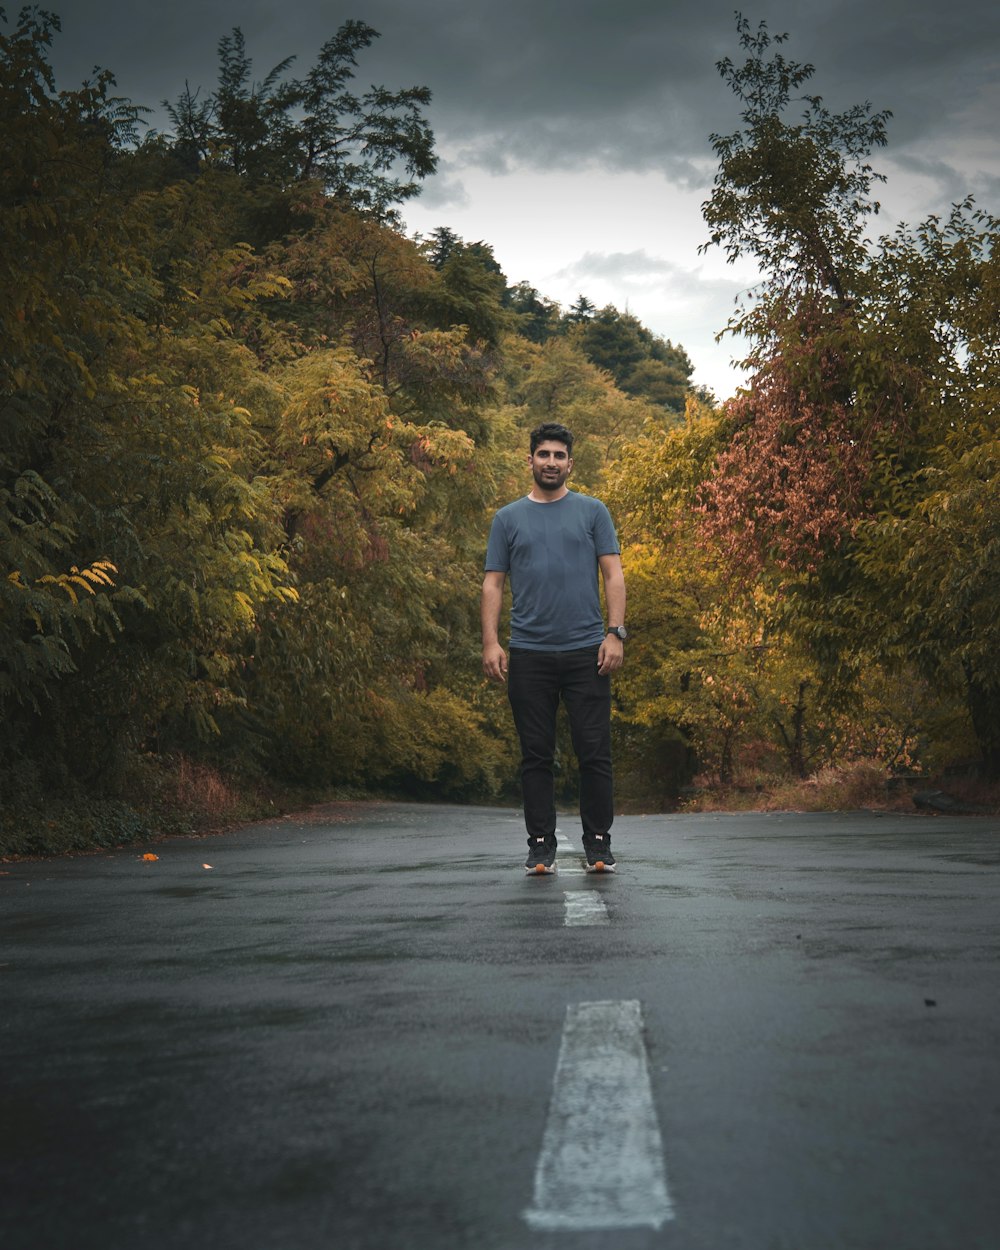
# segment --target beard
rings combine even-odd
[[[540,490],[548,492],[553,492],[560,489],[565,483],[569,475],[569,467],[562,467],[553,469],[547,468],[539,468],[533,465],[532,472],[534,481]]]

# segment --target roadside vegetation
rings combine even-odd
[[[374,29],[347,21],[303,70],[287,61],[259,74],[237,29],[220,41],[217,86],[169,102],[170,130],[151,132],[141,106],[116,96],[109,72],[69,91],[54,82],[46,57],[59,19],[27,9],[0,27],[0,206],[2,210],[0,400],[0,854],[39,854],[121,844],[160,832],[216,829],[335,793],[459,801],[514,801],[516,753],[506,700],[480,676],[477,601],[488,514],[523,488],[526,433],[543,418],[566,422],[579,438],[574,485],[606,498],[619,526],[630,593],[628,664],[616,688],[615,727],[623,808],[669,810],[685,804],[873,806],[908,802],[911,786],[965,775],[987,790],[1000,779],[999,221],[967,198],[943,216],[878,237],[872,153],[886,143],[888,116],[864,104],[835,116],[805,90],[814,70],[786,59],[765,27],[738,22],[739,57],[718,67],[741,107],[740,129],[711,139],[720,164],[705,210],[709,245],[757,261],[764,279],[730,323],[750,339],[749,386],[725,402],[691,386],[691,360],[628,313],[581,298],[568,310],[503,273],[488,242],[462,240],[444,224],[427,239],[405,236],[397,211],[436,167],[426,89],[355,89]],[[567,788],[574,782],[568,739],[561,749]]]

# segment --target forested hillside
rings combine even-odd
[[[625,800],[668,805],[696,769],[723,782],[863,761],[883,772],[976,763],[989,779],[1000,774],[1000,683],[997,461],[997,220],[967,201],[943,219],[870,242],[871,149],[885,141],[884,117],[865,108],[832,117],[810,96],[802,119],[786,121],[790,96],[810,72],[775,55],[765,29],[740,28],[746,63],[720,67],[745,107],[741,132],[713,138],[720,169],[705,211],[711,243],[757,258],[766,280],[737,321],[753,342],[751,386],[724,405],[691,387],[688,355],[622,311],[581,298],[567,311],[501,270],[487,241],[465,241],[444,225],[426,240],[406,237],[397,211],[436,167],[426,88],[354,90],[374,30],[352,20],[333,35],[301,79],[285,61],[259,79],[237,30],[220,40],[218,84],[202,97],[186,89],[169,105],[170,131],[150,133],[140,105],[116,97],[110,73],[74,90],[54,82],[46,59],[58,19],[30,12],[0,27],[2,412],[0,448],[0,847],[14,852],[118,842],[168,824],[190,779],[214,778],[238,792],[271,785],[371,790],[463,800],[515,794],[516,758],[505,698],[481,679],[477,603],[489,513],[524,489],[527,432],[542,419],[564,420],[579,437],[575,483],[608,499],[623,538],[633,637],[616,698],[620,790]]]

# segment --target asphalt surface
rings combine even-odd
[[[564,849],[558,877],[525,878],[521,821],[516,810],[375,804],[334,806],[213,838],[171,840],[115,853],[3,866],[0,884],[0,1245],[7,1250],[638,1250],[997,1250],[1000,1232],[1000,822],[989,818],[856,815],[687,815],[618,818],[613,834],[620,867],[615,877],[587,877]],[[545,1230],[527,1221],[568,1007],[638,1001],[673,1216],[660,1228]],[[602,1185],[601,1142],[586,1144],[596,1192]],[[593,890],[596,911],[571,911],[565,895]],[[567,816],[563,833],[579,847],[579,820]]]

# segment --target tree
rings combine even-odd
[[[497,278],[481,253],[456,240],[455,253],[437,269],[419,246],[387,225],[328,200],[308,207],[305,229],[267,248],[267,262],[290,279],[289,297],[273,301],[269,326],[289,347],[273,358],[268,374],[283,391],[280,408],[259,424],[273,493],[280,502],[300,602],[273,610],[257,632],[246,699],[275,771],[297,778],[426,785],[433,765],[457,787],[494,786],[498,750],[485,729],[473,757],[458,767],[459,739],[476,741],[472,725],[482,719],[464,673],[479,671],[472,657],[480,557],[477,526],[496,489],[488,407],[494,395],[497,356],[480,336],[501,313]],[[430,706],[438,717],[431,751],[405,735],[406,724],[425,729]]]
[[[305,179],[286,158],[295,147],[284,62],[255,88],[241,38],[224,41],[221,90],[204,106],[187,93],[187,140],[213,130],[199,151],[159,139],[136,144],[136,110],[111,96],[109,74],[76,92],[57,94],[45,54],[56,19],[27,16],[0,49],[4,215],[12,245],[0,254],[4,439],[0,450],[0,793],[30,807],[54,795],[86,796],[88,812],[107,794],[131,792],[148,753],[178,752],[298,780],[448,787],[456,796],[490,793],[508,779],[508,729],[481,690],[475,643],[482,519],[507,481],[507,415],[496,409],[501,339],[510,325],[505,280],[487,243],[459,244],[437,269],[371,200]]]
[[[626,393],[643,398],[679,414],[683,414],[693,366],[683,349],[656,335],[629,313],[621,313],[611,304],[577,323],[571,332],[576,342],[592,362],[609,373],[618,387]]]
[[[433,266],[440,270],[449,260],[456,248],[460,247],[464,244],[459,235],[448,227],[442,226],[432,231],[429,242],[430,247],[428,258]]]
[[[419,182],[436,168],[432,132],[423,113],[431,98],[427,87],[413,87],[392,91],[377,85],[358,95],[350,89],[358,54],[380,36],[364,22],[349,20],[321,48],[315,64],[302,79],[285,77],[295,58],[282,59],[258,84],[252,80],[252,65],[241,29],[236,28],[219,42],[219,80],[215,91],[202,100],[188,86],[175,103],[163,102],[173,122],[177,149],[190,160],[218,164],[256,183],[274,183],[283,187],[311,181],[319,182],[334,198],[384,217],[392,214],[394,205],[419,193]]]
[[[278,287],[248,263],[247,248],[202,249],[196,264],[164,248],[156,257],[161,272],[183,278],[168,287],[155,272],[156,225],[167,198],[174,209],[203,190],[192,185],[151,195],[131,182],[132,113],[109,94],[110,75],[57,96],[44,55],[55,21],[31,14],[2,46],[0,88],[9,125],[3,126],[5,218],[14,245],[4,250],[2,310],[7,348],[0,363],[5,439],[0,455],[0,543],[6,568],[0,619],[0,696],[4,710],[0,749],[34,777],[35,788],[85,785],[92,796],[122,788],[128,754],[170,726],[211,732],[218,709],[235,696],[231,683],[243,641],[263,604],[295,595],[276,546],[281,534],[272,504],[255,473],[253,436],[244,402],[261,382],[256,359],[232,340],[233,311]]]
[[[919,738],[933,729],[942,707],[912,669],[892,677],[869,658],[847,692],[825,680],[823,667],[801,629],[790,628],[779,592],[774,589],[772,565],[734,593],[731,552],[713,541],[706,542],[695,506],[702,485],[729,434],[725,416],[690,398],[684,423],[667,427],[650,423],[607,474],[604,493],[617,518],[629,585],[632,659],[616,687],[616,720],[630,765],[638,777],[656,777],[673,796],[695,766],[724,784],[752,780],[751,769],[798,777],[826,765],[876,760],[884,767],[913,764]]]
[[[442,282],[440,288],[432,288],[436,294],[429,309],[437,322],[448,326],[465,325],[471,340],[492,349],[497,346],[501,336],[511,323],[511,316],[506,312],[507,286],[505,275],[494,256],[491,246],[481,241],[467,244],[459,240],[450,247],[447,257],[435,265],[441,275]]]
[[[510,338],[505,344],[505,391],[507,402],[516,408],[522,448],[526,444],[528,431],[544,421],[555,421],[566,425],[575,435],[573,481],[591,490],[598,488],[602,472],[617,458],[626,442],[640,432],[651,414],[650,406],[619,391],[609,376],[591,363],[570,338],[561,335],[538,345]]]
[[[786,60],[780,52],[766,53],[787,41],[787,34],[772,36],[763,21],[753,33],[746,17],[736,15],[740,45],[749,55],[740,67],[727,57],[717,63],[719,73],[743,105],[741,131],[710,137],[719,162],[711,196],[702,209],[711,233],[708,246],[723,246],[731,262],[747,254],[758,261],[770,299],[830,292],[840,308],[850,302],[865,267],[864,232],[868,217],[880,207],[870,194],[873,182],[885,179],[867,163],[872,149],[886,145],[889,111],[873,112],[869,102],[831,115],[818,95],[802,94],[805,107],[800,121],[790,125],[783,116],[795,93],[813,76],[814,66]],[[745,333],[757,328],[767,338],[766,324],[740,318],[735,325]]]
[[[573,324],[585,322],[591,318],[596,311],[596,306],[584,295],[580,294],[575,302],[566,314],[566,320]]]
[[[516,318],[517,333],[533,342],[544,343],[559,331],[559,309],[556,303],[540,295],[537,289],[523,280],[507,290],[507,304]]]
[[[893,238],[883,240],[872,266],[883,294],[874,310],[891,335],[886,349],[904,355],[921,377],[920,403],[911,416],[912,443],[905,455],[882,467],[886,477],[886,506],[859,528],[857,564],[863,579],[849,594],[850,617],[858,629],[876,629],[887,655],[906,654],[937,687],[959,691],[966,702],[987,777],[1000,779],[1000,583],[997,572],[1000,460],[1000,355],[995,328],[1000,312],[1000,220],[966,202],[955,206],[946,220],[929,219],[915,233],[901,228]]]
[[[995,336],[988,328],[996,315],[995,220],[967,203],[957,206],[945,226],[935,219],[872,244],[864,229],[878,207],[869,194],[876,175],[866,159],[885,139],[886,114],[862,105],[835,116],[808,94],[802,122],[789,126],[782,114],[813,70],[765,52],[782,41],[739,21],[741,44],[752,54],[740,69],[725,59],[718,68],[744,105],[742,132],[713,140],[721,161],[712,197],[704,206],[713,244],[724,245],[731,260],[749,253],[764,270],[756,305],[730,324],[752,338],[750,387],[727,408],[730,445],[720,453],[699,494],[703,531],[744,586],[761,577],[780,595],[782,626],[818,659],[825,682],[848,687],[873,663],[901,676],[912,670],[964,698],[987,776],[1000,777],[1000,676],[992,627],[1000,602],[974,551],[992,546],[990,495],[995,446]],[[975,537],[970,548],[957,546],[956,515]]]
[[[0,154],[5,172],[0,199],[7,241],[0,257],[0,309],[5,347],[0,359],[0,398],[4,435],[0,443],[0,559],[5,567],[0,612],[0,763],[30,754],[28,725],[51,713],[54,695],[78,669],[80,655],[96,634],[107,642],[120,628],[113,595],[119,579],[111,551],[89,525],[86,496],[81,497],[60,453],[81,426],[89,434],[97,389],[91,348],[123,324],[113,311],[119,299],[131,295],[141,302],[142,278],[133,279],[128,261],[139,261],[115,213],[112,196],[96,193],[100,184],[114,183],[107,143],[121,117],[106,74],[77,92],[56,99],[46,51],[59,24],[55,17],[25,9],[11,34],[0,31]]]

